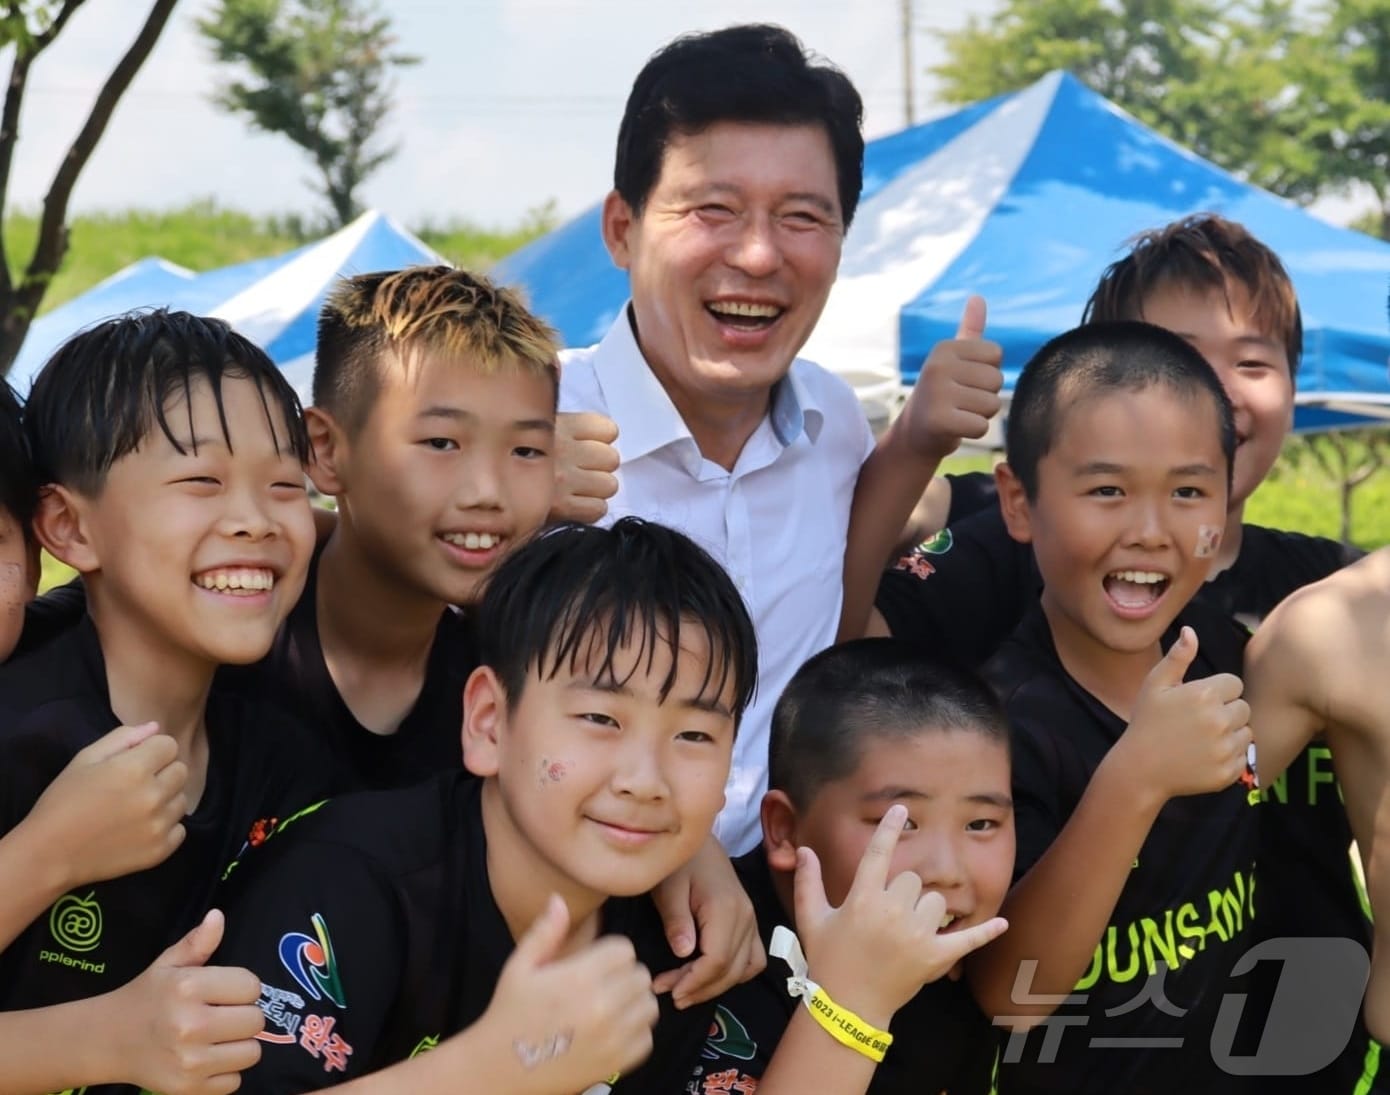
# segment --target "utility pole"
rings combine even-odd
[[[905,125],[909,127],[915,124],[915,68],[913,60],[913,0],[900,0],[901,12],[901,35],[904,94]]]

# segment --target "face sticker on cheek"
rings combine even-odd
[[[1197,540],[1194,553],[1196,558],[1209,558],[1216,554],[1220,546],[1223,530],[1221,526],[1203,524],[1198,527]]]
[[[540,762],[540,774],[538,782],[543,788],[548,783],[558,783],[564,779],[568,771],[569,766],[566,762],[559,760],[551,762],[549,758],[543,757]]]

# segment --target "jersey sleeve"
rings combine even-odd
[[[397,991],[402,961],[397,942],[405,938],[405,926],[390,883],[360,852],[291,830],[278,838],[285,843],[260,849],[262,861],[244,863],[226,895],[226,932],[212,964],[249,968],[262,982],[259,1004],[265,1016],[261,1061],[243,1075],[243,1091],[275,1093],[321,1089],[367,1073]]]
[[[993,475],[986,472],[972,472],[958,475],[946,475],[952,489],[947,521],[948,526],[956,524],[976,513],[998,507],[997,485]]]
[[[978,512],[926,540],[890,567],[882,576],[875,602],[894,636],[912,641],[934,656],[978,666],[1010,635],[1027,609],[1036,601],[1042,586],[1030,548],[1011,539],[997,507]]]

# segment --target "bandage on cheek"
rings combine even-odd
[[[1194,554],[1198,558],[1209,558],[1216,554],[1220,546],[1223,530],[1221,526],[1203,524],[1198,527],[1197,539]]]

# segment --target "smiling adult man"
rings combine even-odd
[[[619,486],[606,519],[634,513],[676,527],[699,541],[729,570],[755,617],[760,647],[759,693],[743,724],[717,835],[731,852],[745,852],[758,841],[758,805],[766,784],[767,734],[772,704],[800,663],[834,641],[841,608],[849,517],[861,466],[874,448],[872,433],[849,385],[817,365],[796,357],[821,315],[836,274],[845,232],[855,212],[862,180],[861,98],[843,72],[808,56],[795,36],[777,26],[747,25],[679,38],[653,56],[634,81],[618,135],[614,187],[603,207],[603,235],[615,263],[630,274],[631,300],[599,345],[562,354],[561,410],[605,414],[618,424]],[[911,415],[913,430],[895,428],[883,445],[907,444],[894,465],[909,468],[903,480],[930,474],[933,433]],[[887,530],[878,567],[926,478],[922,478],[898,515],[877,504],[873,524]]]

